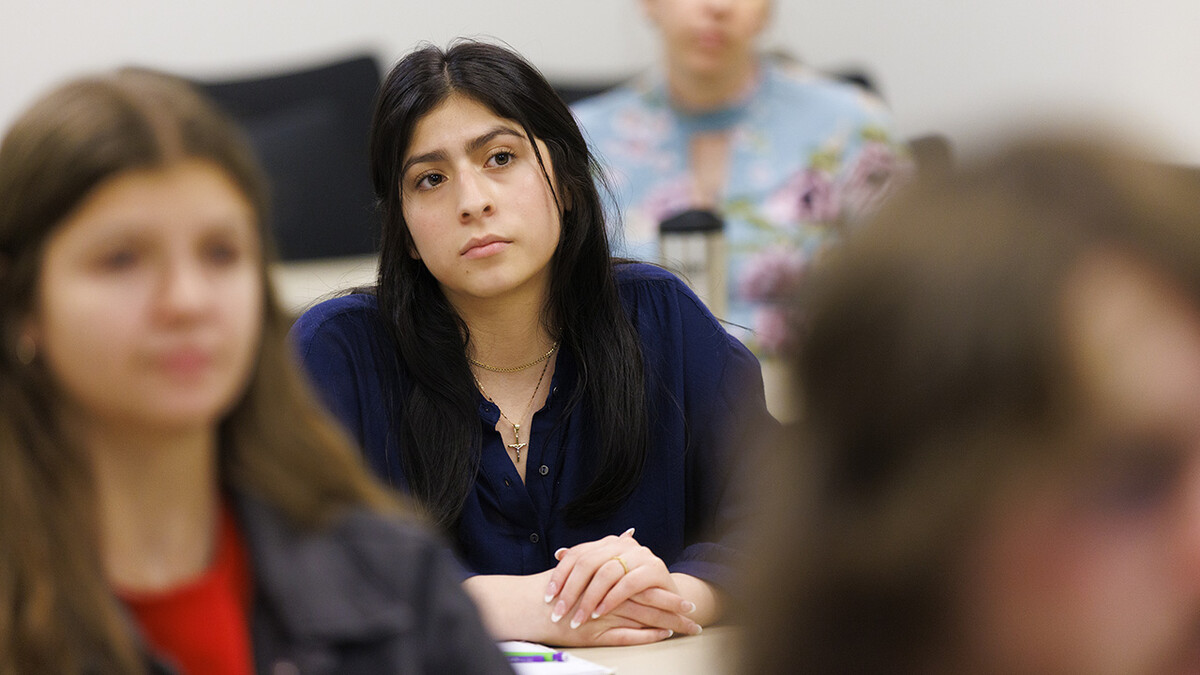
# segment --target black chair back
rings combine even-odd
[[[364,54],[301,70],[255,78],[196,83],[244,127],[271,181],[273,213],[271,225],[282,259],[295,260],[374,254],[379,240],[379,224],[368,174],[368,139],[373,103],[382,75],[376,58]]]

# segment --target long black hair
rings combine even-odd
[[[461,41],[444,50],[430,45],[412,52],[396,64],[383,83],[375,107],[370,144],[372,178],[383,225],[380,267],[376,291],[380,309],[411,383],[389,406],[392,428],[404,450],[401,462],[409,487],[443,528],[453,529],[478,472],[482,433],[477,411],[478,393],[466,358],[469,329],[444,296],[437,281],[422,261],[412,257],[413,243],[402,209],[401,169],[416,123],[453,93],[468,97],[522,126],[562,214],[560,239],[550,264],[551,282],[541,320],[578,362],[578,384],[565,405],[566,414],[582,403],[587,408],[588,437],[597,441],[588,458],[594,477],[589,486],[566,509],[569,522],[582,522],[609,514],[630,494],[641,475],[649,443],[643,362],[637,333],[619,302],[601,199],[595,182],[600,173],[571,111],[537,69],[511,50],[485,43]],[[555,177],[552,181],[534,139],[544,141]]]

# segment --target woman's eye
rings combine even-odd
[[[436,187],[445,181],[445,176],[435,173],[430,173],[419,177],[415,182],[415,188],[419,190],[428,190]]]
[[[240,250],[235,244],[219,242],[210,244],[205,247],[204,254],[206,259],[210,262],[222,266],[231,264],[240,260]]]
[[[1169,501],[1177,486],[1182,470],[1181,455],[1168,445],[1155,442],[1132,444],[1123,456],[1104,468],[1100,480],[1094,484],[1092,493],[1094,502],[1108,510],[1131,514],[1155,508]]]
[[[110,271],[121,271],[134,267],[138,261],[138,253],[133,249],[118,249],[107,253],[101,256],[98,261],[100,269]]]
[[[510,163],[513,158],[513,153],[506,151],[501,151],[494,154],[490,157],[490,163],[496,166],[504,166]]]

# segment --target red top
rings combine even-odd
[[[228,505],[223,503],[220,515],[218,539],[213,562],[200,577],[160,592],[119,592],[120,596],[135,616],[149,645],[158,653],[170,658],[188,675],[251,675],[254,671],[249,626],[251,581],[246,548],[240,529]]]

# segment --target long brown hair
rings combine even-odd
[[[80,448],[70,442],[56,418],[57,386],[38,360],[21,349],[20,325],[31,313],[45,242],[61,221],[98,186],[126,170],[160,167],[190,157],[207,160],[223,169],[254,206],[264,242],[261,266],[266,311],[259,354],[244,394],[220,424],[220,472],[223,486],[264,499],[301,526],[316,527],[342,508],[356,505],[395,511],[393,498],[369,478],[356,450],[315,401],[295,366],[285,338],[291,320],[278,306],[266,271],[273,256],[266,232],[267,196],[261,171],[238,129],[182,80],[145,70],[124,70],[117,73],[74,80],[46,95],[17,120],[0,146],[0,674],[24,672],[138,672],[143,668],[125,615],[106,584],[99,560],[95,496],[89,467]]]
[[[748,673],[820,672],[824,673],[921,672],[956,659],[955,586],[962,551],[978,533],[982,514],[1002,486],[1079,459],[1072,432],[1085,410],[1077,362],[1069,346],[1063,307],[1066,286],[1088,254],[1111,249],[1144,262],[1174,282],[1200,308],[1200,181],[1179,170],[1149,161],[1136,151],[1062,140],[1023,141],[943,179],[920,186],[893,203],[829,259],[800,296],[795,321],[801,344],[793,373],[799,388],[801,422],[779,446],[789,470],[777,472],[774,503],[747,606],[747,649],[743,661]]]

